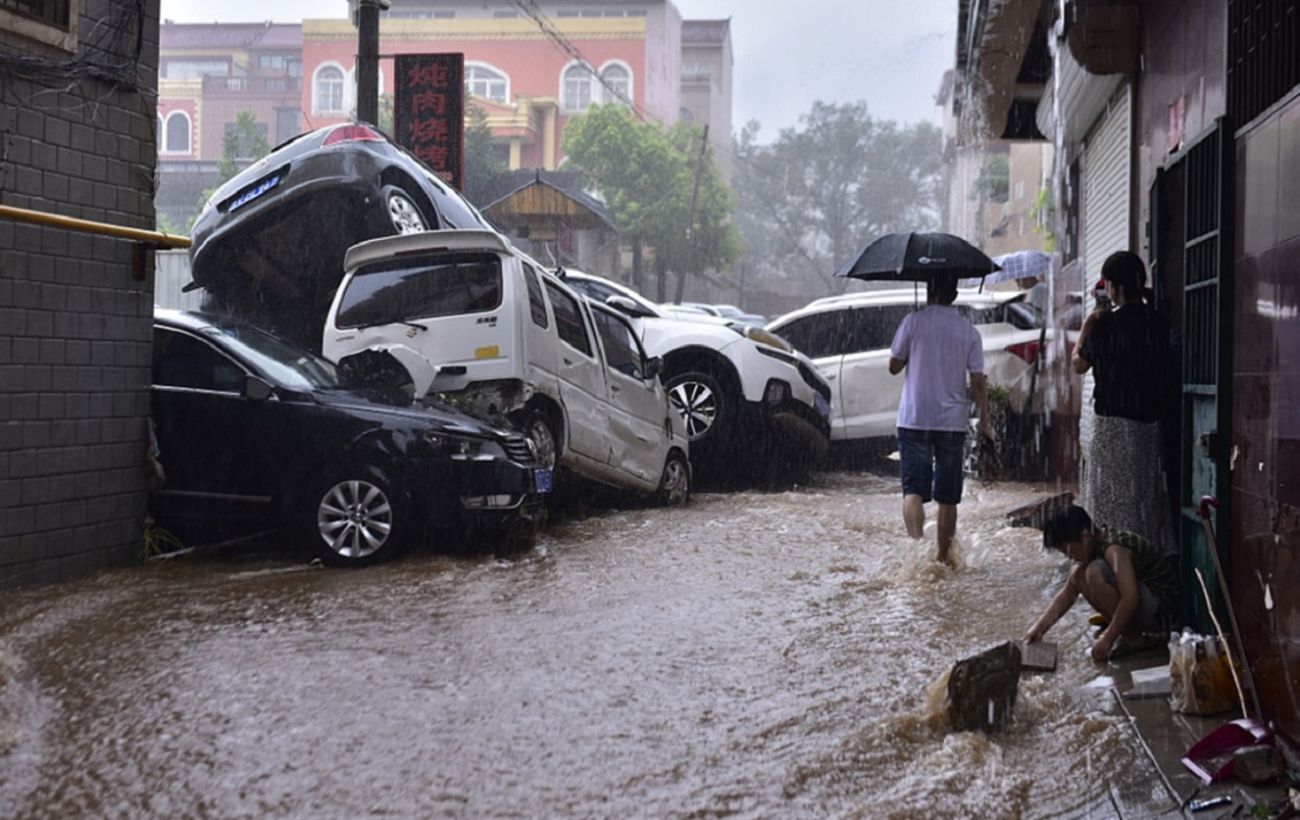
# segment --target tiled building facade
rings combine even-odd
[[[136,268],[130,242],[0,219],[0,588],[64,578],[132,558],[140,548],[146,498],[145,463],[151,351],[152,279],[149,264]],[[158,0],[73,0],[69,3],[36,3],[27,16],[0,8],[0,204],[143,229],[153,228]]]

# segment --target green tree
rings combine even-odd
[[[218,168],[222,183],[232,178],[243,168],[267,155],[270,150],[266,135],[266,124],[257,122],[255,112],[246,110],[238,112],[235,123],[227,124],[223,138],[223,147],[222,156],[218,163]]]
[[[748,251],[766,263],[770,272],[800,276],[820,282],[826,293],[839,293],[845,285],[833,279],[833,272],[869,241],[888,232],[932,230],[938,223],[942,138],[939,129],[930,123],[903,126],[869,116],[865,103],[829,104],[818,100],[795,128],[783,129],[774,144],[758,144],[759,124],[747,123],[737,141],[738,160],[734,182],[737,194],[737,221]]]
[[[685,275],[727,265],[739,254],[739,240],[730,221],[731,197],[711,161],[704,162],[692,231],[686,230],[700,138],[698,130],[683,124],[670,131],[656,123],[639,123],[627,107],[619,105],[594,106],[567,125],[564,148],[571,164],[583,173],[586,180],[603,198],[623,236],[633,249],[633,286],[643,288],[643,250],[653,248],[660,300],[666,297],[666,275],[671,270]]]
[[[467,112],[464,139],[464,181],[466,197],[477,206],[483,207],[488,204],[485,199],[500,188],[501,180],[510,173],[505,163],[501,159],[493,142],[486,112],[478,105],[471,105]]]

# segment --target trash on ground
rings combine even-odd
[[[1207,637],[1185,630],[1182,634],[1173,636],[1169,642],[1171,690],[1171,706],[1175,711],[1186,714],[1215,715],[1232,708],[1237,703],[1227,655],[1227,649],[1217,637]]]
[[[1019,650],[1021,655],[1021,669],[1025,671],[1040,671],[1053,672],[1057,669],[1058,657],[1057,644],[1041,641],[1030,643],[1020,640],[1012,641]]]

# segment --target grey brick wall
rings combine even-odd
[[[144,467],[151,351],[152,269],[141,282],[134,279],[131,242],[0,219],[0,589],[74,577],[98,568],[132,560],[139,550],[147,494]],[[75,55],[0,30],[0,204],[141,228],[154,227],[155,124],[158,53],[158,0],[78,0],[80,42]]]

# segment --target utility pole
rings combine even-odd
[[[357,103],[356,116],[358,121],[378,126],[379,114],[378,106],[379,58],[379,15],[381,10],[388,10],[392,0],[358,0],[357,16],[358,38],[358,49],[356,65],[357,93]]]
[[[705,158],[707,153],[709,127],[706,123],[703,129],[700,149],[697,159],[694,175],[692,195],[689,207],[686,231],[686,239],[688,246],[688,259],[693,265],[694,259],[694,221]],[[678,277],[674,302],[680,304],[684,295],[684,288],[687,275],[687,271],[682,271]]]

